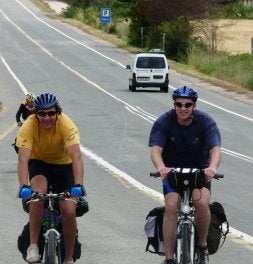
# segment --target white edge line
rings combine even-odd
[[[253,244],[253,237],[248,235],[248,234],[242,232],[238,230],[231,227],[229,227],[229,230],[233,237],[242,239],[243,240],[251,244]]]
[[[136,180],[132,177],[120,170],[106,161],[100,157],[99,157],[91,151],[86,148],[82,146],[81,147],[81,151],[92,160],[96,162],[96,163],[104,168],[108,171],[112,172],[116,174],[134,186],[138,189],[146,193],[156,197],[162,200],[164,198],[162,194],[144,185]]]
[[[19,79],[14,73],[3,57],[1,55],[1,59],[6,68],[9,72],[15,81],[17,82],[21,89],[24,93],[25,94],[29,93],[28,92],[24,85],[22,83]]]
[[[161,200],[165,200],[163,194],[156,191],[144,185],[133,178],[129,175],[118,169],[114,166],[110,164],[95,154],[93,152],[82,146],[81,147],[81,151],[92,160],[96,162],[98,165],[111,172],[122,178],[131,184],[138,189],[147,194],[155,197]],[[234,228],[230,227],[229,229],[232,236],[236,238],[240,238],[245,241],[253,245],[253,237]]]
[[[39,21],[47,26],[60,34],[65,37],[82,46],[99,55],[104,58],[117,64],[123,68],[126,68],[126,66],[119,62],[103,54],[88,46],[77,40],[73,38],[56,28],[47,23],[41,19],[37,16],[23,4],[18,0],[15,1],[18,3],[28,12],[35,18]]]

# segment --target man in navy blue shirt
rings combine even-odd
[[[206,240],[210,221],[210,213],[209,209],[210,195],[210,183],[218,168],[221,156],[220,151],[221,139],[219,130],[215,122],[208,114],[196,109],[196,104],[198,97],[197,92],[188,86],[184,86],[175,90],[172,95],[174,102],[174,108],[160,116],[155,122],[150,133],[149,145],[151,148],[151,158],[154,165],[160,173],[163,183],[163,190],[165,198],[165,212],[163,230],[164,237],[165,259],[162,264],[174,264],[174,251],[176,244],[176,236],[177,230],[176,226],[177,220],[177,210],[179,194],[172,189],[166,179],[169,172],[174,168],[180,167],[183,168],[195,168],[204,169],[206,180],[206,186],[199,190],[193,190],[192,196],[195,208],[195,222],[198,234],[198,264],[207,264],[209,260]]]

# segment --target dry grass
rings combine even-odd
[[[41,10],[44,12],[51,13],[53,13],[53,11],[45,1],[41,0],[31,0],[31,2]]]
[[[228,19],[224,20],[221,20],[217,21],[218,29],[218,35],[219,39],[218,44],[218,50],[226,51],[233,54],[244,53],[251,53],[252,51],[253,26],[253,20],[237,20]]]
[[[62,22],[67,23],[80,29],[84,32],[88,34],[90,34],[104,40],[109,42],[115,45],[120,48],[124,49],[132,53],[136,53],[140,51],[140,49],[129,45],[121,39],[115,35],[106,33],[104,30],[95,28],[81,22],[81,21],[73,19],[64,18],[60,16],[58,16],[58,20],[59,20]]]
[[[242,86],[235,85],[232,83],[227,82],[223,80],[207,75],[203,74],[196,70],[186,65],[178,63],[174,61],[170,61],[169,59],[169,64],[171,67],[172,68],[181,73],[187,74],[194,77],[204,80],[213,85],[221,87],[229,91],[231,91],[236,92],[240,94],[244,94],[248,96],[249,98],[253,99],[253,92],[241,87]]]

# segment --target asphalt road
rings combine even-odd
[[[16,246],[17,237],[29,216],[22,211],[20,201],[16,198],[18,186],[17,175],[17,157],[11,146],[18,129],[15,125],[15,113],[27,90],[38,94],[45,91],[51,91],[58,95],[64,112],[72,118],[80,129],[83,155],[85,163],[85,182],[91,211],[78,220],[80,239],[83,245],[82,258],[76,263],[86,263],[90,264],[102,262],[106,264],[126,263],[150,264],[162,262],[162,258],[145,252],[146,240],[143,230],[146,215],[150,209],[161,204],[161,182],[149,177],[149,172],[154,170],[149,155],[148,140],[150,129],[155,118],[172,106],[170,95],[154,89],[148,89],[132,93],[128,91],[128,72],[124,67],[131,62],[132,55],[110,44],[83,33],[77,29],[50,19],[27,0],[14,0],[10,1],[0,0],[0,97],[5,109],[0,113],[0,189],[1,197],[0,202],[1,214],[0,223],[1,237],[0,244],[1,256],[0,263],[24,263]],[[253,158],[252,121],[253,103],[243,96],[213,86],[200,80],[170,70],[170,90],[184,84],[188,84],[198,90],[200,99],[197,107],[210,113],[219,125],[222,136],[222,162],[219,172],[226,174],[224,180],[213,182],[212,199],[222,202],[226,210],[231,227],[231,232],[223,248],[215,255],[210,257],[210,263],[252,263],[253,253],[253,234],[252,223],[253,213],[251,204],[253,179],[251,175]]]

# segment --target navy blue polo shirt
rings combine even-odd
[[[150,135],[149,142],[149,147],[158,146],[163,149],[162,154],[163,160],[166,166],[171,167],[198,168],[205,168],[209,166],[210,161],[209,150],[216,146],[221,147],[221,138],[219,130],[214,120],[206,113],[198,110],[194,110],[192,123],[188,126],[183,126],[178,123],[175,110],[172,109],[159,117],[153,125]]]

